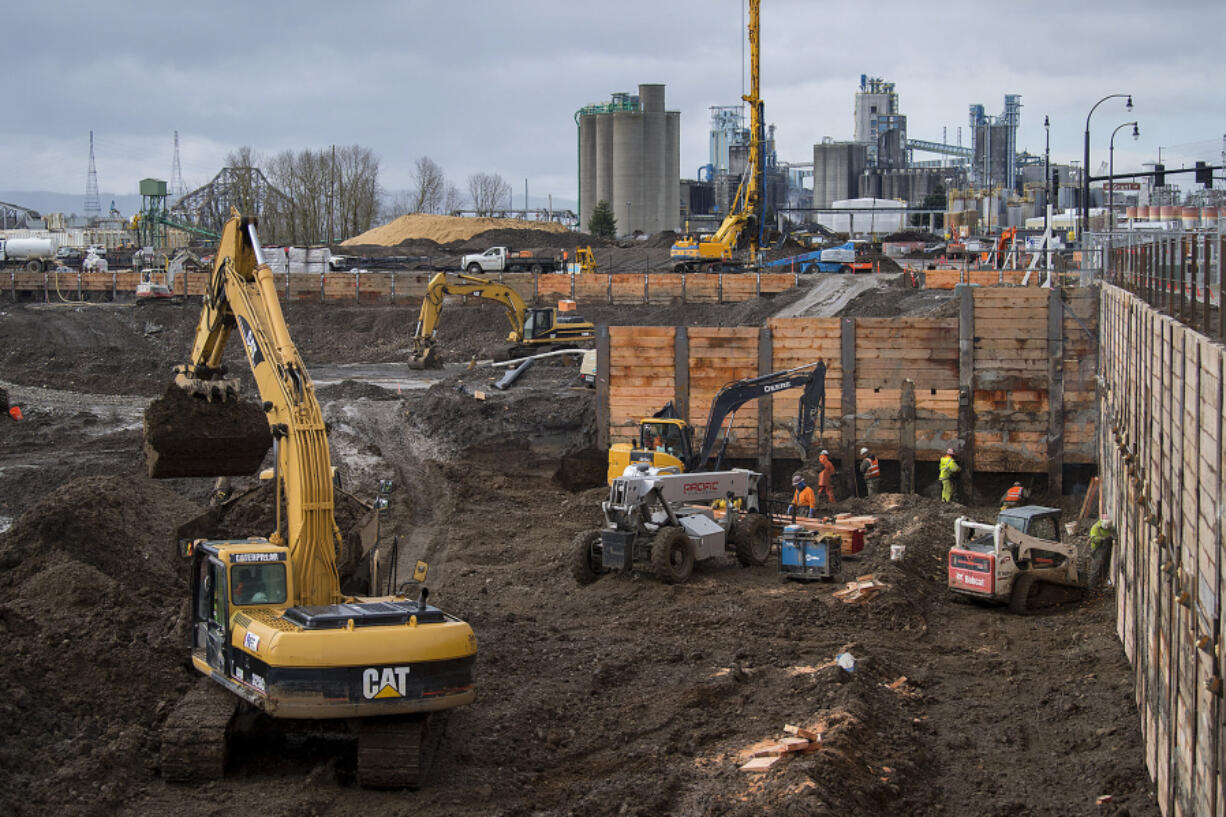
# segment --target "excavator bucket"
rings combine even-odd
[[[414,370],[433,369],[438,369],[442,368],[442,362],[441,357],[434,346],[428,346],[422,351],[414,351],[409,360],[409,368]]]
[[[189,393],[173,383],[164,396],[152,402],[144,414],[144,447],[148,472],[151,478],[208,477],[249,475],[257,471],[272,445],[272,437],[266,416],[258,404],[221,395],[222,399],[212,400]]]

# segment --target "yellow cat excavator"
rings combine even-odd
[[[596,333],[594,325],[577,315],[567,313],[553,307],[529,308],[521,296],[511,287],[479,277],[460,274],[452,281],[445,272],[440,272],[431,279],[424,297],[413,339],[410,367],[414,369],[439,368],[442,362],[435,345],[435,334],[438,328],[444,301],[447,296],[468,296],[502,303],[512,330],[506,339],[510,345],[509,355],[530,354],[544,346],[574,345],[577,341],[591,341]]]
[[[429,714],[473,702],[476,640],[470,625],[428,603],[424,587],[416,600],[400,594],[369,598],[342,595],[336,562],[342,545],[334,516],[332,471],[324,420],[312,383],[286,328],[272,273],[264,261],[253,220],[235,215],[225,225],[188,363],[176,369],[175,384],[145,412],[145,438],[150,477],[203,477],[254,472],[271,444],[275,461],[276,527],[269,535],[231,540],[194,540],[185,549],[190,559],[190,660],[204,679],[179,702],[164,725],[160,770],[167,780],[186,781],[220,777],[224,767],[227,737],[239,710],[312,724],[357,736],[357,777],[362,786],[411,787],[420,784]],[[235,329],[242,342],[263,406],[237,401],[237,382],[226,378],[221,354]]]

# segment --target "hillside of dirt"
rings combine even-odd
[[[471,623],[478,638],[478,702],[452,713],[426,786],[419,792],[376,792],[354,786],[352,744],[319,736],[306,740],[258,724],[237,743],[225,780],[197,786],[168,785],[158,774],[159,727],[194,677],[184,665],[182,616],[186,589],[174,551],[177,526],[199,515],[212,483],[205,479],[152,483],[141,474],[139,422],[146,403],[167,386],[157,373],[186,350],[195,316],[191,307],[159,312],[158,331],[145,333],[143,313],[5,307],[5,319],[44,341],[0,360],[0,383],[27,408],[28,422],[0,424],[0,516],[12,519],[0,540],[0,628],[11,660],[0,662],[0,703],[7,725],[0,746],[0,812],[17,815],[431,814],[445,817],[623,815],[1042,815],[1157,816],[1142,753],[1130,671],[1115,633],[1111,594],[1023,618],[986,606],[955,604],[945,594],[944,558],[958,514],[989,519],[996,508],[946,505],[919,495],[845,499],[829,510],[877,515],[864,552],[844,563],[843,581],[870,574],[887,587],[860,605],[833,597],[841,583],[800,584],[780,578],[774,555],[765,567],[741,568],[730,556],[703,563],[686,585],[666,586],[645,570],[578,586],[570,574],[575,539],[601,524],[603,451],[593,454],[594,412],[590,390],[572,388],[573,366],[538,365],[507,393],[492,388],[488,369],[435,373],[432,387],[394,390],[349,379],[318,389],[344,491],[368,502],[382,478],[394,485],[382,523],[382,554],[398,540],[401,565],[430,561],[430,600]],[[392,360],[406,337],[401,308],[292,305],[286,315],[309,364]],[[620,323],[759,322],[798,295],[727,307],[593,307],[592,315]],[[821,732],[821,749],[789,758],[764,775],[746,775],[737,763],[753,746],[782,737],[787,723]],[[266,534],[273,516],[267,487],[245,495],[219,532]],[[501,331],[499,311],[450,306],[456,320],[446,350],[460,360],[468,337]],[[854,655],[854,672],[834,664],[840,653]],[[350,527],[361,504],[345,499]],[[906,545],[902,561],[889,560],[894,544]]]

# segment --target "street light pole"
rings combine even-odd
[[[1089,127],[1090,119],[1095,109],[1103,102],[1113,98],[1127,97],[1126,110],[1131,111],[1133,107],[1131,94],[1118,93],[1105,96],[1093,105],[1086,117],[1084,137],[1084,152],[1082,196],[1082,239],[1084,243],[1084,234],[1089,228],[1089,202],[1090,132]]]
[[[1045,266],[1050,269],[1050,236],[1051,232],[1050,215],[1052,211],[1051,202],[1050,155],[1050,127],[1049,118],[1046,114],[1044,118],[1045,138],[1045,147],[1044,168],[1045,172],[1044,221],[1044,237],[1043,244],[1045,255]]]
[[[1115,135],[1122,129],[1131,125],[1133,129],[1132,135],[1134,140],[1139,138],[1139,130],[1137,120],[1117,126],[1112,132],[1109,143],[1109,172],[1108,205],[1108,234],[1109,248],[1114,244],[1114,224],[1115,220],[1114,207],[1114,173],[1113,164]],[[1105,258],[1103,267],[1106,268],[1107,263]]]

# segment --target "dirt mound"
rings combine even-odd
[[[382,401],[399,399],[398,395],[389,389],[369,383],[347,379],[338,383],[316,389],[317,398],[321,401],[332,400],[367,400]]]
[[[0,663],[0,713],[8,724],[0,760],[6,771],[0,784],[0,800],[6,813],[113,814],[152,774],[157,753],[159,723],[190,678],[181,668],[184,656],[182,632],[176,634],[176,622],[186,594],[180,562],[174,554],[174,529],[199,509],[164,487],[140,478],[88,478],[70,482],[28,510],[0,540],[0,597],[0,626],[8,659]]]
[[[516,250],[544,249],[571,250],[581,246],[609,247],[612,243],[584,233],[534,227],[493,228],[475,235],[460,244],[460,248],[467,252],[479,252],[494,246],[508,246]],[[530,225],[539,225],[547,222],[525,222]]]
[[[526,230],[548,233],[568,233],[567,228],[555,222],[526,221],[518,219],[475,218],[422,214],[401,215],[392,221],[342,242],[341,247],[369,245],[396,246],[407,240],[427,239],[443,245],[466,241],[484,232],[495,230],[520,231]]]

